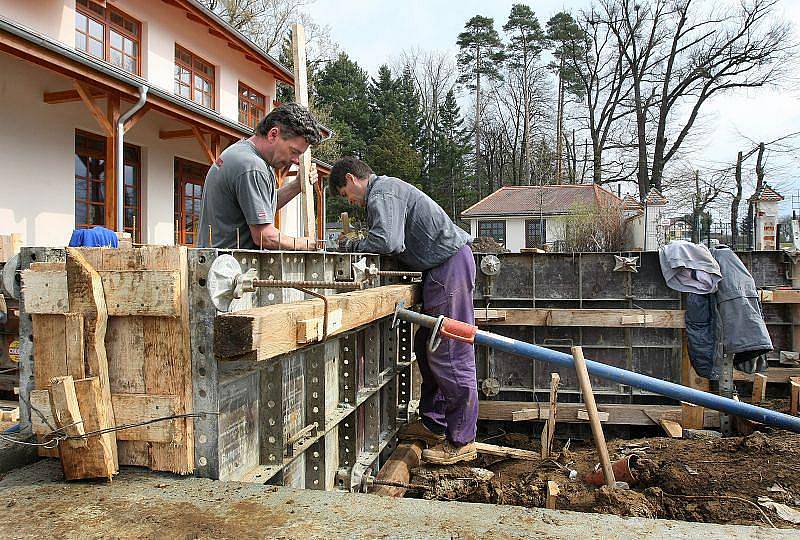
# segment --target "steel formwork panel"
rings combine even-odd
[[[580,253],[498,254],[502,264],[500,274],[490,279],[478,270],[474,298],[476,307],[498,309],[519,307],[587,309],[683,309],[682,294],[668,288],[663,278],[657,251],[631,253]],[[488,331],[570,353],[570,346],[581,345],[589,358],[675,382],[681,380],[682,333],[681,329],[634,327],[629,328],[530,326],[485,325]],[[567,395],[579,393],[574,373],[481,347],[475,352],[479,382],[490,378],[499,385],[499,395],[482,394],[497,399],[520,399],[520,394],[543,400],[549,392],[551,371],[561,374],[561,393]],[[751,272],[758,287],[783,287],[791,285],[790,262],[782,251],[739,253],[740,258]],[[764,305],[765,319],[776,350],[792,350],[793,330],[790,308],[780,305]],[[654,397],[644,391],[593,378],[592,386],[604,401],[624,402]],[[614,272],[614,255],[639,256],[637,272]],[[478,266],[484,254],[475,254]]]

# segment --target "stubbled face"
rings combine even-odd
[[[350,204],[357,206],[364,207],[365,205],[365,195],[366,191],[365,186],[361,186],[362,182],[358,181],[353,175],[349,173],[345,175],[346,185],[339,189],[339,195],[342,197],[347,199]]]
[[[309,145],[307,141],[302,137],[298,136],[285,138],[280,134],[280,129],[274,126],[268,133],[266,138],[270,150],[271,156],[267,156],[271,165],[277,170],[282,170],[288,168],[293,164],[297,165],[301,156],[307,149]]]

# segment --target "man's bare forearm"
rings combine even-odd
[[[282,187],[278,190],[277,197],[277,208],[280,209],[300,193],[301,188],[298,176],[294,176],[291,180],[286,181]]]

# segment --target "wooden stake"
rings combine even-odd
[[[594,397],[592,390],[588,372],[582,350],[581,346],[575,346],[571,350],[575,365],[578,380],[589,417],[594,440],[598,452],[606,483],[610,487],[614,487],[616,483],[605,440]]]
[[[756,404],[761,403],[764,399],[766,392],[766,387],[768,379],[767,374],[757,373],[754,375],[752,397],[752,403]]]
[[[399,444],[379,471],[375,478],[378,480],[407,483],[410,482],[411,474],[411,470],[419,466],[424,445],[421,441],[415,440]],[[398,487],[377,485],[371,488],[370,492],[374,494],[393,497],[401,497],[405,494],[406,489]]]
[[[305,31],[303,25],[296,23],[291,26],[293,60],[295,80],[295,101],[306,108],[309,104],[308,93]],[[312,165],[310,147],[301,157],[298,169],[298,181],[300,182],[302,198],[301,209],[303,216],[303,235],[308,237],[315,238],[316,232],[315,222],[314,195],[309,179]]]
[[[704,407],[685,402],[681,402],[682,413],[681,420],[682,429],[703,429],[704,425]]]
[[[549,458],[551,452],[554,436],[557,413],[557,394],[560,381],[560,377],[558,373],[551,373],[550,402],[550,413],[546,422],[543,428],[541,439],[541,454],[542,458]]]
[[[546,509],[555,510],[556,508],[556,501],[560,491],[557,483],[553,481],[547,481]]]
[[[789,379],[790,387],[790,413],[793,415],[797,415],[800,404],[800,377],[792,377]]]

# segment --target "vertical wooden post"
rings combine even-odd
[[[793,415],[797,415],[800,404],[800,377],[790,377],[789,381],[790,385],[790,413]]]
[[[575,346],[571,350],[575,366],[578,380],[589,417],[594,440],[600,459],[600,463],[603,470],[606,483],[609,487],[614,487],[616,483],[597,408],[583,354],[581,346]]]
[[[682,429],[703,429],[704,425],[704,407],[686,402],[681,402],[682,413],[681,420]]]
[[[305,30],[301,24],[295,23],[292,27],[292,46],[295,81],[295,101],[306,108],[309,104],[308,95]],[[309,148],[301,157],[298,172],[298,180],[301,186],[302,201],[300,210],[303,214],[303,235],[314,238],[316,233],[315,225],[314,194],[309,181],[309,174],[311,170],[311,153]]]
[[[217,133],[212,133],[211,138],[211,152],[215,160],[218,158],[221,152],[221,146],[220,135]]]
[[[542,458],[549,458],[552,450],[557,414],[557,395],[560,382],[560,377],[558,373],[551,373],[550,401],[549,416],[543,428],[541,439],[541,454]]]
[[[547,509],[554,510],[556,509],[556,501],[560,491],[557,483],[553,481],[547,481],[546,506]]]
[[[116,177],[118,160],[122,160],[123,156],[117,156],[117,140],[118,138],[116,128],[117,122],[120,116],[120,99],[119,94],[109,93],[107,99],[107,120],[111,128],[106,141],[105,180],[105,215],[106,227],[112,230],[116,230],[117,210],[117,197],[121,197],[125,194],[117,193],[117,183],[118,179]]]
[[[752,403],[755,404],[761,403],[765,397],[768,378],[766,374],[758,373],[754,374],[752,396]]]

